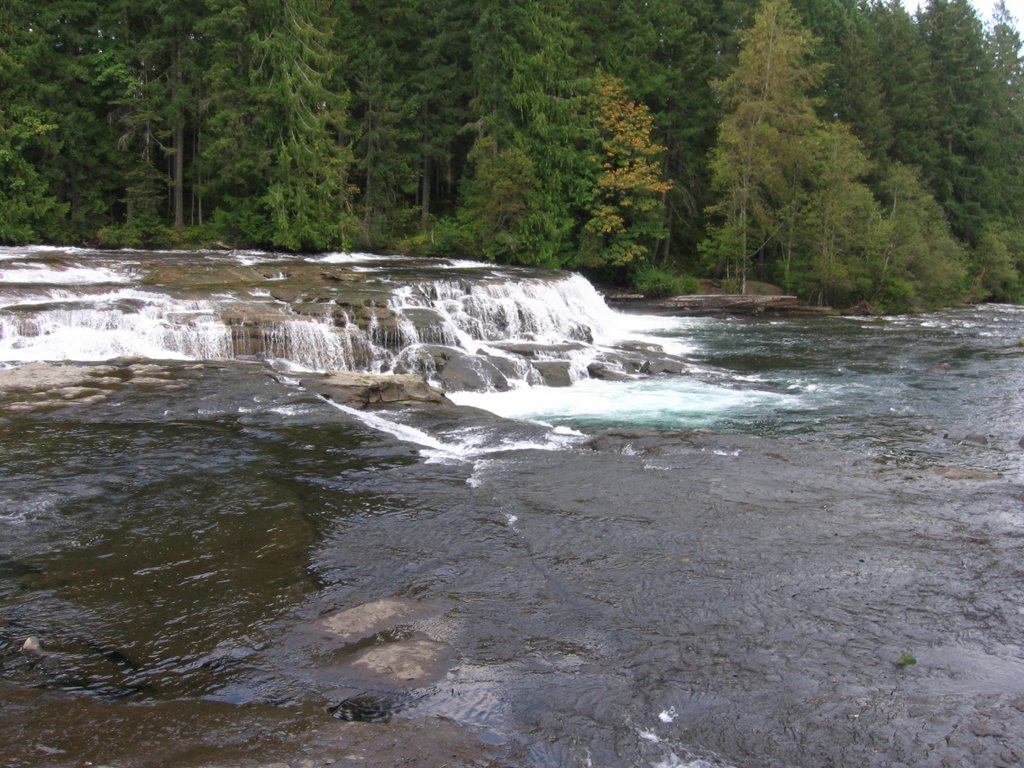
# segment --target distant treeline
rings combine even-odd
[[[480,258],[577,270],[656,293],[681,291],[697,277],[713,277],[740,291],[750,279],[774,282],[816,303],[847,304],[865,300],[890,310],[944,304],[964,297],[1021,300],[1024,264],[1024,89],[1020,36],[1001,1],[987,27],[967,0],[931,0],[914,16],[891,0],[478,0],[7,0],[0,11],[0,243],[50,242],[161,246],[217,243],[302,251],[358,248]]]

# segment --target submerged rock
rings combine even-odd
[[[386,692],[365,692],[346,699],[328,709],[334,718],[352,722],[360,722],[383,723],[390,722],[394,714],[411,706],[426,697],[426,693],[412,694],[405,692],[397,694]]]
[[[417,602],[395,598],[384,598],[322,617],[320,627],[344,642],[352,642],[372,635],[433,613],[433,608]]]
[[[443,670],[442,664],[448,654],[449,648],[448,644],[426,639],[413,639],[371,647],[359,654],[352,663],[353,667],[369,673],[392,684],[411,684],[419,686],[438,677]]]

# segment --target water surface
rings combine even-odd
[[[1024,752],[1024,479],[1023,311],[994,306],[891,319],[698,320],[605,314],[591,354],[655,341],[689,361],[690,373],[455,396],[517,420],[505,421],[485,411],[410,409],[367,416],[341,409],[304,390],[271,360],[135,358],[65,363],[66,383],[45,392],[7,391],[0,401],[0,746],[8,766],[259,765],[381,757],[398,738],[414,760],[446,749],[504,766],[916,766],[1013,764]],[[355,697],[373,701],[387,722],[355,723],[332,718],[329,709]],[[51,290],[24,254],[5,259],[21,272],[17,295]],[[233,257],[287,269],[284,257],[249,253]],[[79,271],[59,290],[95,290]],[[325,621],[341,616],[352,635],[327,630]],[[42,656],[20,650],[30,635],[43,643]],[[424,669],[395,672],[419,653]],[[367,270],[382,262],[359,255]]]

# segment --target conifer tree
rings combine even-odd
[[[349,194],[346,184],[350,150],[341,139],[345,118],[345,95],[331,91],[330,26],[324,0],[275,0],[256,7],[236,0],[209,0],[213,12],[202,29],[213,43],[207,77],[212,99],[203,153],[205,192],[213,199],[215,228],[225,237],[293,250],[325,249],[343,244],[346,235]]]
[[[813,38],[802,26],[788,0],[764,0],[751,29],[741,36],[741,48],[738,65],[719,88],[725,114],[719,126],[719,140],[712,157],[713,186],[720,198],[708,211],[719,220],[704,247],[740,292],[744,292],[753,255],[763,252],[774,239],[790,239],[801,192],[798,180],[810,161],[807,140],[818,124],[809,92],[819,80],[821,69],[809,60]]]

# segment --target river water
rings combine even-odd
[[[574,356],[655,344],[688,361],[687,373],[605,381],[577,376],[571,388],[516,385],[504,392],[453,392],[454,406],[359,413],[333,405],[298,385],[295,370],[315,368],[308,358],[282,359],[279,347],[232,355],[217,313],[241,295],[147,282],[152,265],[193,256],[13,249],[1,253],[0,358],[20,383],[0,389],[0,760],[4,766],[325,765],[359,759],[366,765],[623,766],[873,766],[1016,765],[1024,758],[1024,308],[988,306],[900,318],[700,319],[612,313],[575,281],[557,289],[593,337]],[[354,260],[369,278],[395,282],[405,303],[408,263],[364,255]],[[541,310],[517,300],[532,341],[561,327],[545,282]],[[267,281],[290,271],[286,256],[247,253],[207,258],[272,265]],[[487,274],[476,279],[529,285],[530,276]],[[354,259],[316,256],[315,269]],[[369,358],[391,364],[394,353],[379,348]],[[263,288],[249,285],[249,301],[266,302]]]

